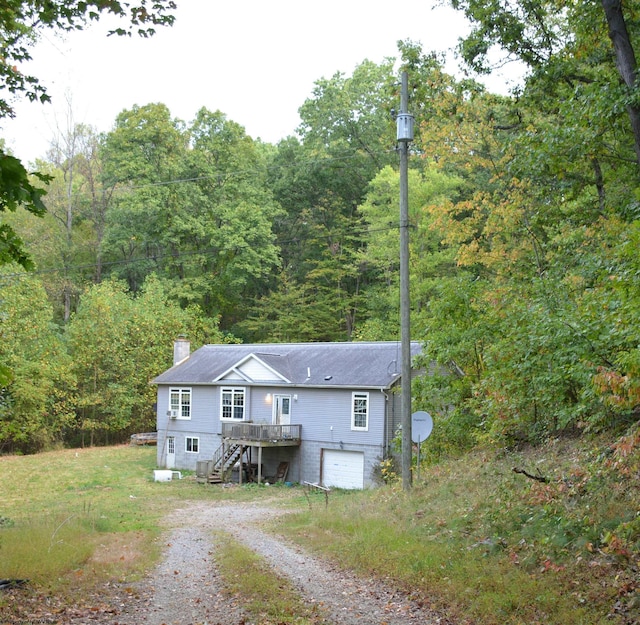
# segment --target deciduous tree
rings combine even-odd
[[[89,288],[83,295],[78,310],[72,317],[65,335],[77,382],[78,403],[77,436],[89,444],[119,441],[134,431],[148,431],[155,429],[154,388],[148,384],[153,377],[171,365],[173,339],[182,334],[189,336],[195,347],[207,342],[222,342],[226,340],[217,328],[217,319],[206,319],[195,306],[184,311],[172,297],[167,284],[150,275],[137,295],[130,292],[124,282],[109,280]]]
[[[83,28],[90,21],[99,19],[107,13],[123,19],[127,27],[116,27],[110,34],[127,35],[134,33],[144,37],[153,35],[157,26],[173,24],[174,18],[170,12],[176,8],[174,0],[139,0],[134,3],[116,0],[93,0],[80,2],[76,0],[55,0],[44,2],[29,0],[9,0],[0,7],[0,112],[0,119],[14,115],[11,99],[22,95],[31,100],[49,101],[49,97],[39,78],[23,72],[20,66],[31,59],[30,48],[43,30],[50,29],[71,31]],[[34,184],[21,161],[0,149],[0,213],[7,210],[14,211],[17,205],[22,205],[33,214],[41,216],[45,210],[42,198],[45,192],[42,187]],[[26,268],[30,268],[30,261],[22,242],[13,229],[7,223],[0,223],[0,264],[14,261]],[[47,182],[47,177],[37,172],[32,173],[41,182]]]
[[[39,451],[63,439],[74,426],[74,394],[75,382],[59,331],[53,322],[53,311],[43,287],[37,277],[28,275],[18,265],[8,265],[0,270],[0,313],[2,320],[0,327],[0,361],[4,368],[4,375],[0,383],[0,448],[8,451],[26,453]]]

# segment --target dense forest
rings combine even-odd
[[[565,431],[594,431],[622,427],[637,420],[640,401],[640,99],[634,45],[640,35],[640,6],[634,2],[573,3],[477,0],[451,0],[474,24],[459,50],[467,78],[446,74],[443,60],[412,41],[398,42],[398,57],[378,64],[365,60],[350,74],[318,79],[311,95],[301,106],[298,133],[274,145],[255,140],[223,112],[202,107],[192,122],[176,119],[162,102],[123,109],[107,134],[79,124],[59,136],[16,195],[7,164],[20,162],[3,153],[0,239],[0,452],[33,452],[57,445],[102,444],[155,428],[155,390],[148,381],[170,365],[172,339],[183,333],[196,345],[214,342],[399,340],[399,179],[394,110],[399,109],[399,71],[407,71],[416,132],[409,161],[411,313],[413,339],[423,342],[425,361],[438,363],[437,374],[415,380],[414,407],[430,411],[437,424],[428,449],[431,455],[460,451],[480,442],[506,444],[540,440]],[[518,60],[527,70],[521,86],[509,96],[492,94],[476,79],[497,63]]]

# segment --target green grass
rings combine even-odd
[[[360,492],[331,492],[327,506],[323,494],[305,495],[301,488],[247,486],[228,488],[198,484],[191,478],[165,483],[154,483],[155,448],[119,447],[59,451],[24,457],[0,457],[0,577],[27,578],[48,597],[67,594],[67,605],[105,580],[133,581],[156,562],[163,515],[188,500],[260,500],[289,507],[293,513],[280,518],[274,530],[365,575],[375,575],[410,592],[416,599],[448,615],[452,621],[479,624],[617,625],[640,621],[640,489],[640,433],[615,441],[560,441],[521,453],[478,451],[422,469],[420,482],[407,494],[398,485]],[[294,591],[255,555],[230,540],[218,564],[230,591],[240,596],[255,618],[265,623],[317,623],[321,615],[307,611]],[[513,471],[514,466],[549,478],[549,483],[537,482]],[[0,619],[16,617],[6,599],[0,594]]]
[[[326,622],[318,607],[309,605],[295,590],[290,582],[277,574],[265,563],[264,559],[234,539],[229,534],[219,532],[220,549],[216,553],[216,559],[225,586],[229,594],[241,598],[242,606],[248,616],[263,625],[310,625]]]
[[[47,517],[46,519],[29,521],[3,530],[0,534],[0,546],[1,576],[8,578],[28,578],[39,583],[43,583],[72,569],[88,559],[93,552],[92,542],[76,540],[77,536],[84,534],[83,520],[71,516],[66,518]]]
[[[486,624],[553,624],[562,625],[628,623],[640,617],[637,609],[639,581],[637,577],[640,497],[637,480],[640,455],[637,450],[625,457],[626,469],[606,460],[607,442],[580,444],[565,441],[522,453],[477,452],[421,470],[422,479],[408,495],[397,486],[357,493],[332,493],[328,509],[318,502],[299,514],[286,516],[278,530],[292,536],[302,545],[346,563],[364,575],[376,574],[402,587],[457,620]],[[549,477],[549,483],[543,484],[513,472],[513,467],[523,467]],[[630,486],[629,478],[636,480],[635,488]]]
[[[156,450],[152,447],[117,446],[113,447],[56,451],[30,456],[0,456],[0,520],[0,578],[28,578],[38,583],[57,579],[90,565],[92,574],[100,576],[101,571],[119,577],[136,576],[157,557],[154,540],[160,531],[160,521],[167,512],[182,501],[192,499],[254,498],[256,494],[250,490],[211,488],[189,479],[164,483],[153,482],[153,470],[156,466]],[[114,559],[106,556],[106,566],[90,559],[99,545],[106,554],[110,542],[123,552],[119,572]],[[138,557],[132,558],[127,551],[134,550]]]

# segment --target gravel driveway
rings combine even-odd
[[[223,593],[214,560],[217,538],[212,530],[223,528],[244,544],[265,558],[277,573],[290,579],[296,589],[309,603],[317,605],[327,625],[430,625],[451,623],[426,611],[402,593],[390,590],[378,580],[361,578],[310,555],[297,547],[262,531],[259,525],[266,519],[275,519],[286,512],[263,504],[240,503],[226,504],[190,502],[171,514],[163,559],[151,576],[141,584],[134,596],[125,597],[109,622],[121,625],[143,623],[147,625],[251,625],[252,621],[242,613],[242,607]]]

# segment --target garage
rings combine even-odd
[[[361,452],[325,449],[323,451],[322,476],[322,484],[327,487],[331,487],[349,489],[360,489],[364,488],[364,454]]]

